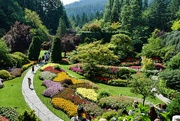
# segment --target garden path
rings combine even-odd
[[[31,109],[34,110],[36,115],[43,121],[64,121],[55,115],[44,105],[36,94],[35,90],[33,88],[33,79],[35,72],[41,67],[39,66],[33,66],[35,67],[34,70],[34,74],[31,69],[27,72],[23,80],[22,85],[22,92],[25,100]],[[28,78],[31,78],[31,83],[32,83],[30,88],[29,89],[28,82]]]

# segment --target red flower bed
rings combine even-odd
[[[56,74],[64,71],[62,70],[57,70],[53,68],[55,67],[51,66],[46,67],[43,71],[49,71],[53,73],[57,73]]]

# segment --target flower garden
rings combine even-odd
[[[66,113],[68,116],[70,118],[77,115],[77,109],[78,105],[80,105],[84,107],[89,115],[89,116],[93,116],[93,121],[97,121],[101,118],[106,118],[104,119],[110,120],[115,117],[120,121],[123,120],[122,110],[125,108],[131,108],[132,103],[134,99],[129,97],[123,96],[111,96],[108,92],[104,91],[100,91],[99,88],[94,82],[95,81],[111,85],[119,86],[119,85],[123,86],[127,86],[128,81],[127,83],[126,77],[121,76],[124,75],[132,74],[136,73],[132,70],[128,71],[127,70],[123,68],[110,67],[99,67],[98,71],[99,76],[95,75],[94,74],[94,78],[93,82],[85,79],[78,79],[71,77],[62,69],[61,68],[59,64],[52,63],[48,63],[40,68],[40,72],[38,76],[41,81],[42,81],[42,85],[46,87],[46,88],[43,93],[44,97],[48,97],[51,99],[51,103],[53,107]],[[74,65],[69,68],[69,69],[80,74],[85,74],[86,72],[82,69],[80,65]],[[142,117],[140,113],[135,115],[139,115],[139,119],[143,118]],[[106,74],[104,75],[100,75],[102,71]],[[148,111],[148,107],[147,109],[143,111]],[[109,77],[111,78],[107,78],[107,76]],[[131,118],[133,117],[132,115]]]

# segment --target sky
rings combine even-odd
[[[76,1],[80,1],[78,0],[60,0],[62,1],[64,5],[75,2]]]

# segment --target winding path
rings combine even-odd
[[[22,85],[22,92],[25,100],[31,109],[34,110],[36,115],[43,121],[64,121],[55,115],[44,105],[36,94],[35,90],[33,90],[33,81],[34,75],[31,70],[31,68],[26,74],[23,80]],[[31,78],[32,83],[31,88],[29,88],[28,83],[28,78]],[[35,68],[34,72],[35,72],[41,67],[39,66],[35,66]]]

